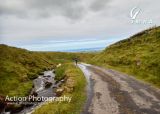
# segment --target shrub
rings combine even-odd
[[[62,66],[55,69],[55,80],[59,81],[60,80],[64,78],[65,76],[65,66]]]

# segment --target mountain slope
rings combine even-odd
[[[154,27],[156,28],[151,28],[147,30],[141,32],[129,38],[118,42],[108,47],[101,53],[94,57],[90,62],[90,63],[110,68],[113,68],[126,73],[131,74],[137,77],[153,84],[160,87],[160,41],[160,27]]]
[[[1,54],[0,59],[0,71],[1,69],[0,76],[0,94],[5,95],[18,95],[22,96],[27,95],[32,87],[32,82],[31,80],[35,78],[37,75],[37,74],[50,67],[51,67],[55,66],[50,62],[44,61],[48,59],[46,58],[45,58],[37,53],[31,52],[26,50],[13,47],[11,47],[4,45],[0,45],[0,50]]]

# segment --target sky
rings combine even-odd
[[[25,48],[29,50],[38,51],[71,51],[86,49],[104,49],[105,47],[118,41],[129,37],[147,28],[160,25],[160,14],[159,16],[160,6],[159,8],[160,0],[96,0],[0,0],[0,44],[5,44],[18,47]]]

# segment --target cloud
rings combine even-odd
[[[82,17],[83,15],[83,13],[85,13],[83,5],[81,4],[81,0],[11,0],[13,1],[7,0],[0,0],[1,3],[4,3],[2,4],[0,4],[0,15],[13,15],[19,17],[25,17],[23,18],[30,17],[40,17],[42,18],[49,17],[57,15],[59,15],[72,19],[78,19]]]
[[[97,11],[101,11],[105,9],[107,5],[110,1],[111,0],[94,0],[90,5],[90,9],[97,12]]]
[[[0,0],[1,4],[0,5],[0,13],[1,17],[3,15],[13,15],[11,16],[16,15],[20,15],[18,16],[26,15],[25,5],[23,4],[25,4],[23,0],[21,1],[15,0],[11,1],[7,0]]]
[[[0,0],[0,43],[7,43],[16,45],[17,44],[23,44],[23,42],[30,44],[40,41],[40,40],[44,42],[56,40],[89,39],[101,39],[120,38],[124,38],[128,37],[141,30],[145,29],[154,25],[160,25],[159,19],[160,17],[159,13],[160,9],[159,5],[160,1],[156,0],[153,2],[149,0],[120,0],[122,1],[116,0]],[[131,24],[131,19],[129,16],[130,10],[136,6],[142,9],[142,12],[138,15],[137,19],[149,19],[149,18],[153,19],[153,24],[139,24],[141,25],[135,24]]]

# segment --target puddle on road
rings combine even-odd
[[[91,73],[87,68],[87,66],[91,66],[88,64],[82,63],[84,64],[78,64],[78,66],[82,71],[83,72],[85,77],[87,81],[87,100],[84,107],[83,112],[80,114],[88,114],[88,110],[90,105],[91,104],[94,93],[93,92],[94,81],[91,77]]]

